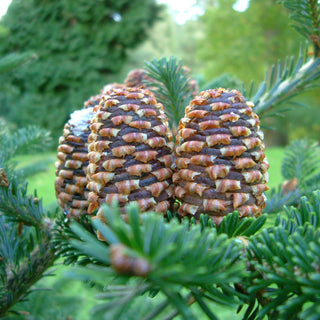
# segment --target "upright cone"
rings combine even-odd
[[[87,182],[86,175],[86,168],[88,164],[88,145],[87,140],[90,133],[90,123],[93,116],[93,106],[92,108],[93,100],[86,103],[89,107],[73,112],[69,121],[65,124],[62,137],[61,135],[59,142],[56,166],[56,170],[55,189],[58,202],[63,211],[69,216],[78,217],[87,211],[88,205],[87,197],[88,189],[86,189]]]
[[[83,214],[87,214],[88,204],[87,196],[89,191],[86,187],[88,182],[86,176],[86,169],[88,165],[88,137],[91,132],[90,126],[93,115],[93,107],[99,104],[103,93],[90,97],[84,104],[83,109],[77,110],[73,112],[64,127],[62,136],[59,139],[58,153],[57,156],[58,160],[55,164],[56,168],[55,191],[58,202],[62,210],[70,217],[78,217]],[[114,83],[105,86],[103,90],[106,94],[112,88],[124,87],[122,85]]]
[[[224,216],[229,213],[237,210],[241,217],[248,216],[259,216],[265,206],[266,199],[264,193],[268,189],[266,185],[268,178],[267,170],[269,166],[264,151],[263,134],[259,126],[260,122],[258,117],[252,110],[253,104],[245,100],[241,93],[235,90],[228,90],[220,88],[215,90],[211,89],[203,92],[193,100],[186,109],[184,118],[182,118],[179,125],[175,151],[177,171],[173,174],[173,181],[175,185],[175,196],[181,202],[179,213],[183,216],[194,216],[197,220],[201,213],[209,214],[215,223],[219,224]]]
[[[111,204],[115,201],[120,205],[121,210],[125,214],[125,205],[131,202],[137,202],[141,211],[153,210],[157,212],[166,213],[170,206],[173,193],[172,178],[172,169],[173,157],[172,152],[173,146],[171,133],[168,127],[167,117],[163,111],[163,106],[157,102],[155,97],[150,91],[139,88],[111,89],[102,99],[99,105],[94,108],[95,114],[90,128],[92,132],[89,137],[89,164],[87,172],[89,193],[88,197],[89,205],[88,212],[92,213],[104,203]]]

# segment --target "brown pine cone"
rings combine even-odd
[[[102,97],[102,93],[91,97],[85,102],[83,108],[72,113],[71,117],[64,127],[63,134],[59,140],[58,152],[57,156],[59,160],[56,163],[56,170],[55,189],[58,202],[63,211],[69,216],[78,217],[82,214],[86,214],[88,207],[87,197],[88,193],[86,186],[88,182],[86,178],[86,168],[88,164],[88,137],[91,132],[90,126],[93,115],[93,107],[99,104]],[[105,86],[102,91],[106,93],[113,88],[122,88],[125,86],[114,82]]]
[[[99,105],[94,108],[95,114],[91,126],[91,133],[89,137],[89,145],[88,188],[90,192],[88,196],[89,204],[88,213],[92,213],[104,203],[110,204],[114,201],[118,202],[123,213],[125,213],[125,205],[131,202],[137,202],[141,211],[153,210],[157,212],[167,213],[172,201],[173,188],[171,178],[173,157],[172,152],[173,146],[171,133],[168,127],[167,117],[163,111],[163,106],[157,102],[154,96],[150,91],[139,88],[129,88],[125,89],[113,89],[103,97]]]
[[[88,190],[86,187],[87,183],[86,174],[86,168],[88,164],[88,137],[91,131],[90,126],[91,120],[93,116],[93,107],[99,104],[102,95],[95,95],[86,101],[83,108],[72,113],[69,120],[64,126],[63,133],[59,140],[58,152],[57,156],[58,160],[55,165],[56,169],[55,189],[58,202],[63,211],[69,216],[77,217],[87,212],[88,204],[87,198]]]
[[[175,197],[182,202],[178,212],[183,216],[193,216],[198,220],[201,213],[209,214],[215,223],[220,223],[223,217],[236,209],[241,217],[250,216],[259,216],[265,206],[266,199],[264,193],[268,188],[265,184],[268,180],[267,170],[269,166],[264,151],[263,134],[260,130],[258,117],[252,110],[253,104],[245,100],[241,93],[235,90],[220,89],[203,91],[202,93],[191,101],[185,112],[185,117],[181,119],[179,126],[175,149],[177,170],[172,177],[175,184]]]
[[[106,84],[100,91],[101,95],[107,94],[108,92],[109,91],[113,89],[121,89],[125,88],[125,85],[124,84],[114,83],[108,83],[110,84]]]
[[[142,69],[132,69],[128,74],[124,82],[127,87],[138,87],[145,88],[146,90],[147,86],[145,82],[144,84],[144,81],[148,81],[153,82],[154,80],[147,75],[146,70]]]

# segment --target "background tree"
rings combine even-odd
[[[230,73],[239,78],[246,83],[250,83],[254,79],[263,79],[265,70],[270,64],[279,59],[284,58],[287,52],[295,52],[299,47],[299,43],[302,39],[289,25],[290,22],[285,8],[279,4],[277,0],[269,0],[263,1],[251,0],[249,8],[245,12],[240,12],[233,9],[233,5],[238,1],[234,0],[218,0],[215,5],[208,6],[204,14],[201,18],[203,22],[205,35],[199,44],[199,58],[206,67],[203,70],[206,77],[209,80],[223,73]]]
[[[75,1],[69,0],[49,1],[39,0],[23,1],[13,0],[6,15],[2,18],[1,22],[9,31],[9,35],[1,41],[0,54],[17,53],[24,51],[35,51],[39,58],[32,66],[22,67],[15,71],[2,77],[1,82],[12,84],[12,92],[0,97],[0,112],[18,126],[35,123],[52,131],[54,137],[57,137],[70,112],[82,106],[83,102],[91,96],[97,94],[104,84],[116,81],[115,74],[119,72],[127,57],[127,49],[135,47],[146,38],[147,31],[156,20],[160,9],[155,0],[133,0]]]
[[[201,68],[202,62],[195,58],[197,54],[198,47],[197,46],[198,40],[202,38],[203,32],[202,22],[197,19],[184,21],[186,22],[180,25],[176,22],[172,13],[168,10],[162,10],[159,17],[160,18],[148,31],[148,38],[136,48],[130,51],[127,61],[122,70],[121,79],[131,70],[135,68],[143,68],[145,61],[150,61],[155,58],[168,57],[174,54],[182,60],[184,65],[191,69],[194,77],[201,78],[203,77],[199,75]]]
[[[206,9],[204,15],[200,18],[203,24],[205,34],[198,44],[198,56],[205,67],[202,71],[206,80],[210,83],[214,78],[214,82],[217,86],[216,77],[226,73],[242,81],[245,87],[249,87],[252,80],[258,81],[263,79],[265,71],[272,63],[284,59],[287,52],[298,53],[299,45],[304,41],[300,34],[291,29],[287,7],[283,6],[276,0],[250,0],[248,10],[241,12],[232,9],[237,0],[205,0],[199,1],[199,5]],[[313,92],[300,96],[297,101],[303,106],[309,105],[308,113],[304,107],[292,112],[280,113],[281,117],[275,118],[265,122],[265,126],[276,130],[266,130],[266,140],[268,144],[286,145],[290,139],[302,138],[306,136],[315,138],[319,137],[318,114],[319,97],[315,89]],[[313,55],[313,50],[311,46],[309,55]],[[238,88],[242,86],[240,81]],[[314,130],[309,130],[310,126]],[[301,4],[306,3],[302,0]]]

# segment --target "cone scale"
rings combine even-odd
[[[198,220],[201,213],[209,214],[213,221],[218,224],[226,214],[238,210],[240,217],[261,215],[266,199],[264,193],[267,189],[266,183],[268,179],[267,170],[269,166],[264,151],[263,135],[259,126],[260,122],[258,117],[252,110],[253,104],[245,100],[241,93],[235,90],[220,89],[205,91],[195,98],[186,109],[184,118],[180,120],[175,151],[177,169],[173,176],[173,181],[175,185],[175,197],[180,203],[179,214],[183,216],[193,216]]]

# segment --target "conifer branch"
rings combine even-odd
[[[83,232],[81,231],[77,233],[74,231],[75,226],[72,229],[71,226],[72,220],[68,219],[64,214],[58,214],[56,218],[54,226],[52,230],[53,232],[53,243],[57,256],[63,257],[64,263],[68,265],[76,263],[79,265],[87,265],[91,263],[95,263],[95,260],[93,260],[88,256],[84,255],[83,252],[79,251],[71,242],[75,240],[79,242],[83,239],[83,235],[87,234],[88,231],[92,236],[95,232],[92,226],[91,220],[89,216],[85,215],[79,217],[78,222],[81,226],[85,228]]]
[[[286,209],[286,217],[282,219],[279,215],[274,228],[265,229],[259,234],[252,237],[247,248],[247,256],[253,272],[249,276],[247,288],[249,294],[260,298],[260,305],[257,319],[263,319],[267,314],[270,319],[287,319],[293,315],[297,319],[314,319],[314,313],[320,306],[320,242],[319,237],[320,213],[319,209],[320,193],[316,191],[308,197],[301,198],[298,208],[291,207]]]
[[[0,300],[0,317],[5,316],[8,311],[29,292],[30,288],[41,278],[42,278],[45,271],[52,266],[56,258],[54,251],[51,246],[50,239],[43,239],[42,244],[31,253],[29,259],[27,259],[15,270],[8,270],[4,287],[1,289]]]
[[[300,52],[297,60],[293,57],[289,57],[283,62],[272,66],[270,70],[266,72],[265,80],[260,85],[255,94],[249,93],[250,99],[255,105],[254,110],[261,118],[267,114],[271,115],[273,111],[279,111],[283,103],[291,101],[298,94],[310,89],[318,86],[316,82],[320,77],[320,58],[310,57],[309,58],[306,45],[300,47]]]
[[[26,128],[21,128],[12,133],[9,131],[7,123],[2,119],[0,119],[0,138],[2,142],[2,146],[0,150],[0,168],[4,169],[9,179],[18,177],[20,183],[26,177],[25,173],[30,173],[30,170],[22,170],[25,168],[16,169],[17,163],[14,159],[16,156],[34,151],[40,151],[47,150],[51,142],[50,133],[46,130],[34,126],[30,126]],[[44,169],[44,163],[40,166],[34,166],[33,173],[39,172]]]
[[[307,181],[315,175],[320,173],[319,163],[320,161],[320,147],[318,143],[314,141],[310,141],[306,139],[293,141],[286,149],[284,157],[282,162],[281,169],[282,175],[285,179],[290,180],[296,178],[298,181],[298,185],[303,189],[307,187]]]
[[[202,218],[200,225],[187,224],[187,221],[179,223],[174,218],[169,223],[164,221],[163,218],[152,213],[139,215],[137,208],[129,207],[128,222],[122,220],[116,207],[114,210],[106,207],[105,212],[108,226],[100,220],[94,220],[93,224],[106,240],[103,244],[92,235],[86,236],[83,227],[72,227],[74,232],[81,240],[71,241],[76,249],[91,257],[91,261],[98,261],[92,268],[92,276],[85,279],[97,281],[103,285],[111,284],[107,292],[98,296],[107,301],[95,309],[106,316],[108,314],[109,319],[118,319],[120,311],[130,313],[131,304],[142,294],[141,300],[148,293],[155,291],[158,296],[160,293],[166,297],[160,304],[167,307],[169,303],[174,310],[166,316],[166,319],[174,319],[177,315],[182,315],[185,319],[194,319],[194,315],[190,309],[190,300],[192,304],[198,304],[209,319],[218,319],[207,302],[214,301],[229,305],[236,297],[248,305],[244,319],[261,319],[267,314],[271,319],[286,319],[290,313],[299,312],[297,319],[308,318],[320,303],[319,278],[320,255],[319,229],[320,224],[320,192],[316,190],[309,198],[306,197],[301,198],[298,208],[286,208],[287,218],[277,218],[275,226],[264,230],[259,233],[251,233],[244,251],[239,251],[238,245],[234,247],[235,243],[239,243],[237,238],[230,239],[231,242],[226,243],[226,237],[215,232],[217,228],[206,224],[206,219]],[[154,308],[143,316],[148,319],[162,313],[162,308]],[[116,273],[121,285],[114,287],[110,282]],[[242,227],[238,222],[237,227],[232,227],[229,236],[237,236],[235,231]],[[264,220],[262,219],[257,225],[250,224],[256,232]],[[236,212],[228,216],[228,224],[235,219]],[[244,272],[242,263],[245,262],[250,272]],[[225,263],[228,255],[233,262],[232,264]],[[229,284],[234,283],[236,290]],[[220,229],[226,231],[226,225]],[[238,252],[231,253],[237,247]],[[184,296],[181,291],[188,293]]]
[[[284,209],[286,216],[284,217],[278,215],[274,226],[280,226],[287,230],[290,234],[297,230],[297,228],[310,224],[316,229],[320,227],[320,190],[316,190],[309,195],[301,197],[299,201],[299,205],[296,207],[293,206],[289,207],[285,206]]]
[[[313,43],[314,47],[314,56],[319,58],[320,54],[320,3],[316,0],[301,0],[297,1],[293,0],[285,0],[281,2],[285,7],[291,11],[290,17],[293,21],[293,26],[300,34]]]
[[[191,97],[190,79],[189,77],[183,68],[182,62],[171,56],[170,59],[163,58],[159,60],[155,59],[151,62],[146,62],[146,67],[147,75],[155,81],[151,82],[147,82],[148,86],[155,88],[158,101],[163,104],[171,121],[173,126],[177,127],[180,120],[184,115],[185,106],[188,104]]]
[[[288,206],[297,204],[301,196],[308,196],[315,190],[320,188],[320,170],[319,166],[320,158],[320,148],[318,143],[304,139],[294,141],[286,148],[281,168],[283,178],[287,180],[284,183],[278,186],[278,189],[274,188],[268,192],[268,200],[265,212],[271,213],[280,211],[284,205]]]
[[[97,269],[108,267],[108,273],[112,270],[122,278],[122,285],[126,282],[128,287],[124,294],[132,292],[134,300],[138,294],[133,294],[128,281],[132,279],[142,279],[145,286],[145,292],[156,290],[162,292],[173,308],[187,319],[192,319],[194,316],[188,305],[181,295],[183,290],[189,291],[194,300],[206,314],[210,311],[206,304],[210,301],[231,305],[235,303],[235,297],[240,296],[231,285],[235,282],[239,281],[244,274],[244,266],[240,260],[241,249],[241,242],[232,239],[228,240],[225,234],[217,234],[213,228],[207,227],[203,228],[199,225],[190,225],[188,221],[178,223],[174,218],[168,223],[160,216],[152,213],[140,214],[136,207],[128,206],[128,223],[122,220],[116,208],[112,209],[105,207],[104,211],[108,225],[96,219],[92,223],[106,240],[103,244],[93,236],[86,236],[83,227],[71,228],[83,241],[72,240],[71,244],[84,254],[88,255],[93,260],[103,265]],[[117,297],[109,294],[104,297],[110,299],[111,295],[115,300],[107,303],[108,308],[103,308],[112,314],[114,306],[118,309],[127,308],[128,299],[123,296]]]
[[[1,212],[0,219],[0,282],[1,286],[0,295],[0,317],[5,315],[7,312],[11,312],[11,308],[18,302],[22,300],[30,292],[30,288],[42,277],[47,269],[52,266],[57,257],[51,241],[52,237],[51,231],[52,225],[52,221],[43,215],[42,221],[23,218],[21,220],[24,222],[30,222],[29,226],[22,226],[20,223],[6,222],[7,217]]]
[[[5,127],[1,125],[1,130],[0,134],[3,142],[4,149],[0,153],[0,238],[1,242],[0,247],[0,282],[1,286],[0,295],[0,316],[4,316],[8,312],[10,312],[13,306],[20,301],[30,292],[30,288],[42,277],[44,273],[53,263],[56,257],[51,241],[52,236],[51,229],[53,222],[43,208],[42,201],[35,196],[28,194],[27,184],[20,181],[24,178],[26,172],[14,171],[16,164],[12,162],[12,158],[23,150],[28,150],[35,145],[41,145],[47,141],[48,135],[47,131],[34,128],[22,129],[11,135]]]
[[[45,223],[44,218],[45,217],[44,210],[42,205],[42,201],[37,198],[30,196],[28,193],[26,184],[20,187],[19,186],[16,181],[12,181],[12,183],[7,187],[0,187],[0,211],[3,212],[10,221],[20,222],[28,226],[35,226],[41,229]]]

